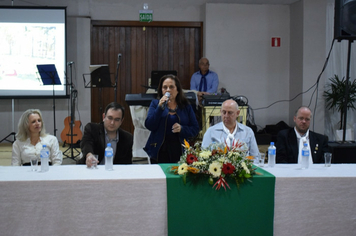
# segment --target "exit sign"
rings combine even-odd
[[[140,10],[139,13],[139,21],[142,22],[149,22],[153,21],[153,10]]]
[[[271,46],[274,47],[280,47],[281,45],[281,38],[279,37],[272,37],[271,40]]]

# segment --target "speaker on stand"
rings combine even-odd
[[[352,40],[352,41],[356,39],[356,0],[335,0],[335,4],[334,27],[334,39],[338,40],[339,42],[342,40]]]
[[[356,39],[356,0],[335,0],[335,4],[334,27],[334,40],[338,40],[338,42],[344,40],[348,40],[348,46],[347,65],[345,85],[344,106],[343,136],[342,143],[345,143],[346,130],[347,118],[347,114],[348,106],[347,108],[349,93],[349,82],[351,50],[351,46],[352,42]]]

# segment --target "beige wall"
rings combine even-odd
[[[267,106],[278,100],[288,99],[289,72],[289,21],[290,17],[289,10],[289,6],[275,5],[255,5],[233,4],[207,4],[206,11],[206,30],[205,35],[206,51],[206,55],[210,60],[211,68],[217,72],[221,81],[220,87],[225,87],[231,95],[243,95],[248,98],[250,106],[255,109]],[[280,103],[268,109],[258,110],[254,111],[255,121],[259,126],[263,127],[267,124],[275,124],[279,121],[284,120],[288,120],[288,103]],[[281,47],[271,47],[271,37],[281,37]],[[230,17],[221,17],[221,15],[225,15]]]

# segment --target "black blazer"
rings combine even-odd
[[[84,134],[82,140],[80,144],[83,155],[81,159],[77,161],[77,164],[86,164],[86,155],[90,152],[94,154],[98,154],[99,163],[104,159],[105,149],[106,148],[105,143],[105,135],[103,122],[99,123],[88,123],[85,127]],[[117,143],[116,152],[113,162],[115,164],[132,164],[132,157],[133,135],[121,129],[119,129],[119,142]]]
[[[295,133],[294,128],[284,130],[280,131],[277,136],[276,149],[276,163],[298,163],[298,145],[297,138]],[[310,150],[312,155],[313,163],[324,163],[324,153],[328,151],[328,138],[327,136],[316,133],[309,130],[309,136]]]

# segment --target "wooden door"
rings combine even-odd
[[[149,23],[133,22],[101,21],[92,21],[91,34],[91,64],[108,64],[109,66],[112,81],[115,81],[118,61],[118,53],[122,55],[118,71],[117,96],[117,102],[125,107],[125,120],[122,126],[123,129],[133,133],[133,128],[131,116],[129,108],[125,101],[125,94],[145,93],[147,89],[141,85],[147,86],[152,70],[176,70],[180,79],[184,89],[189,89],[191,75],[198,70],[198,61],[202,55],[202,22],[153,22]],[[91,88],[91,118],[92,122],[100,122],[106,105],[115,100],[115,92],[114,88]]]

